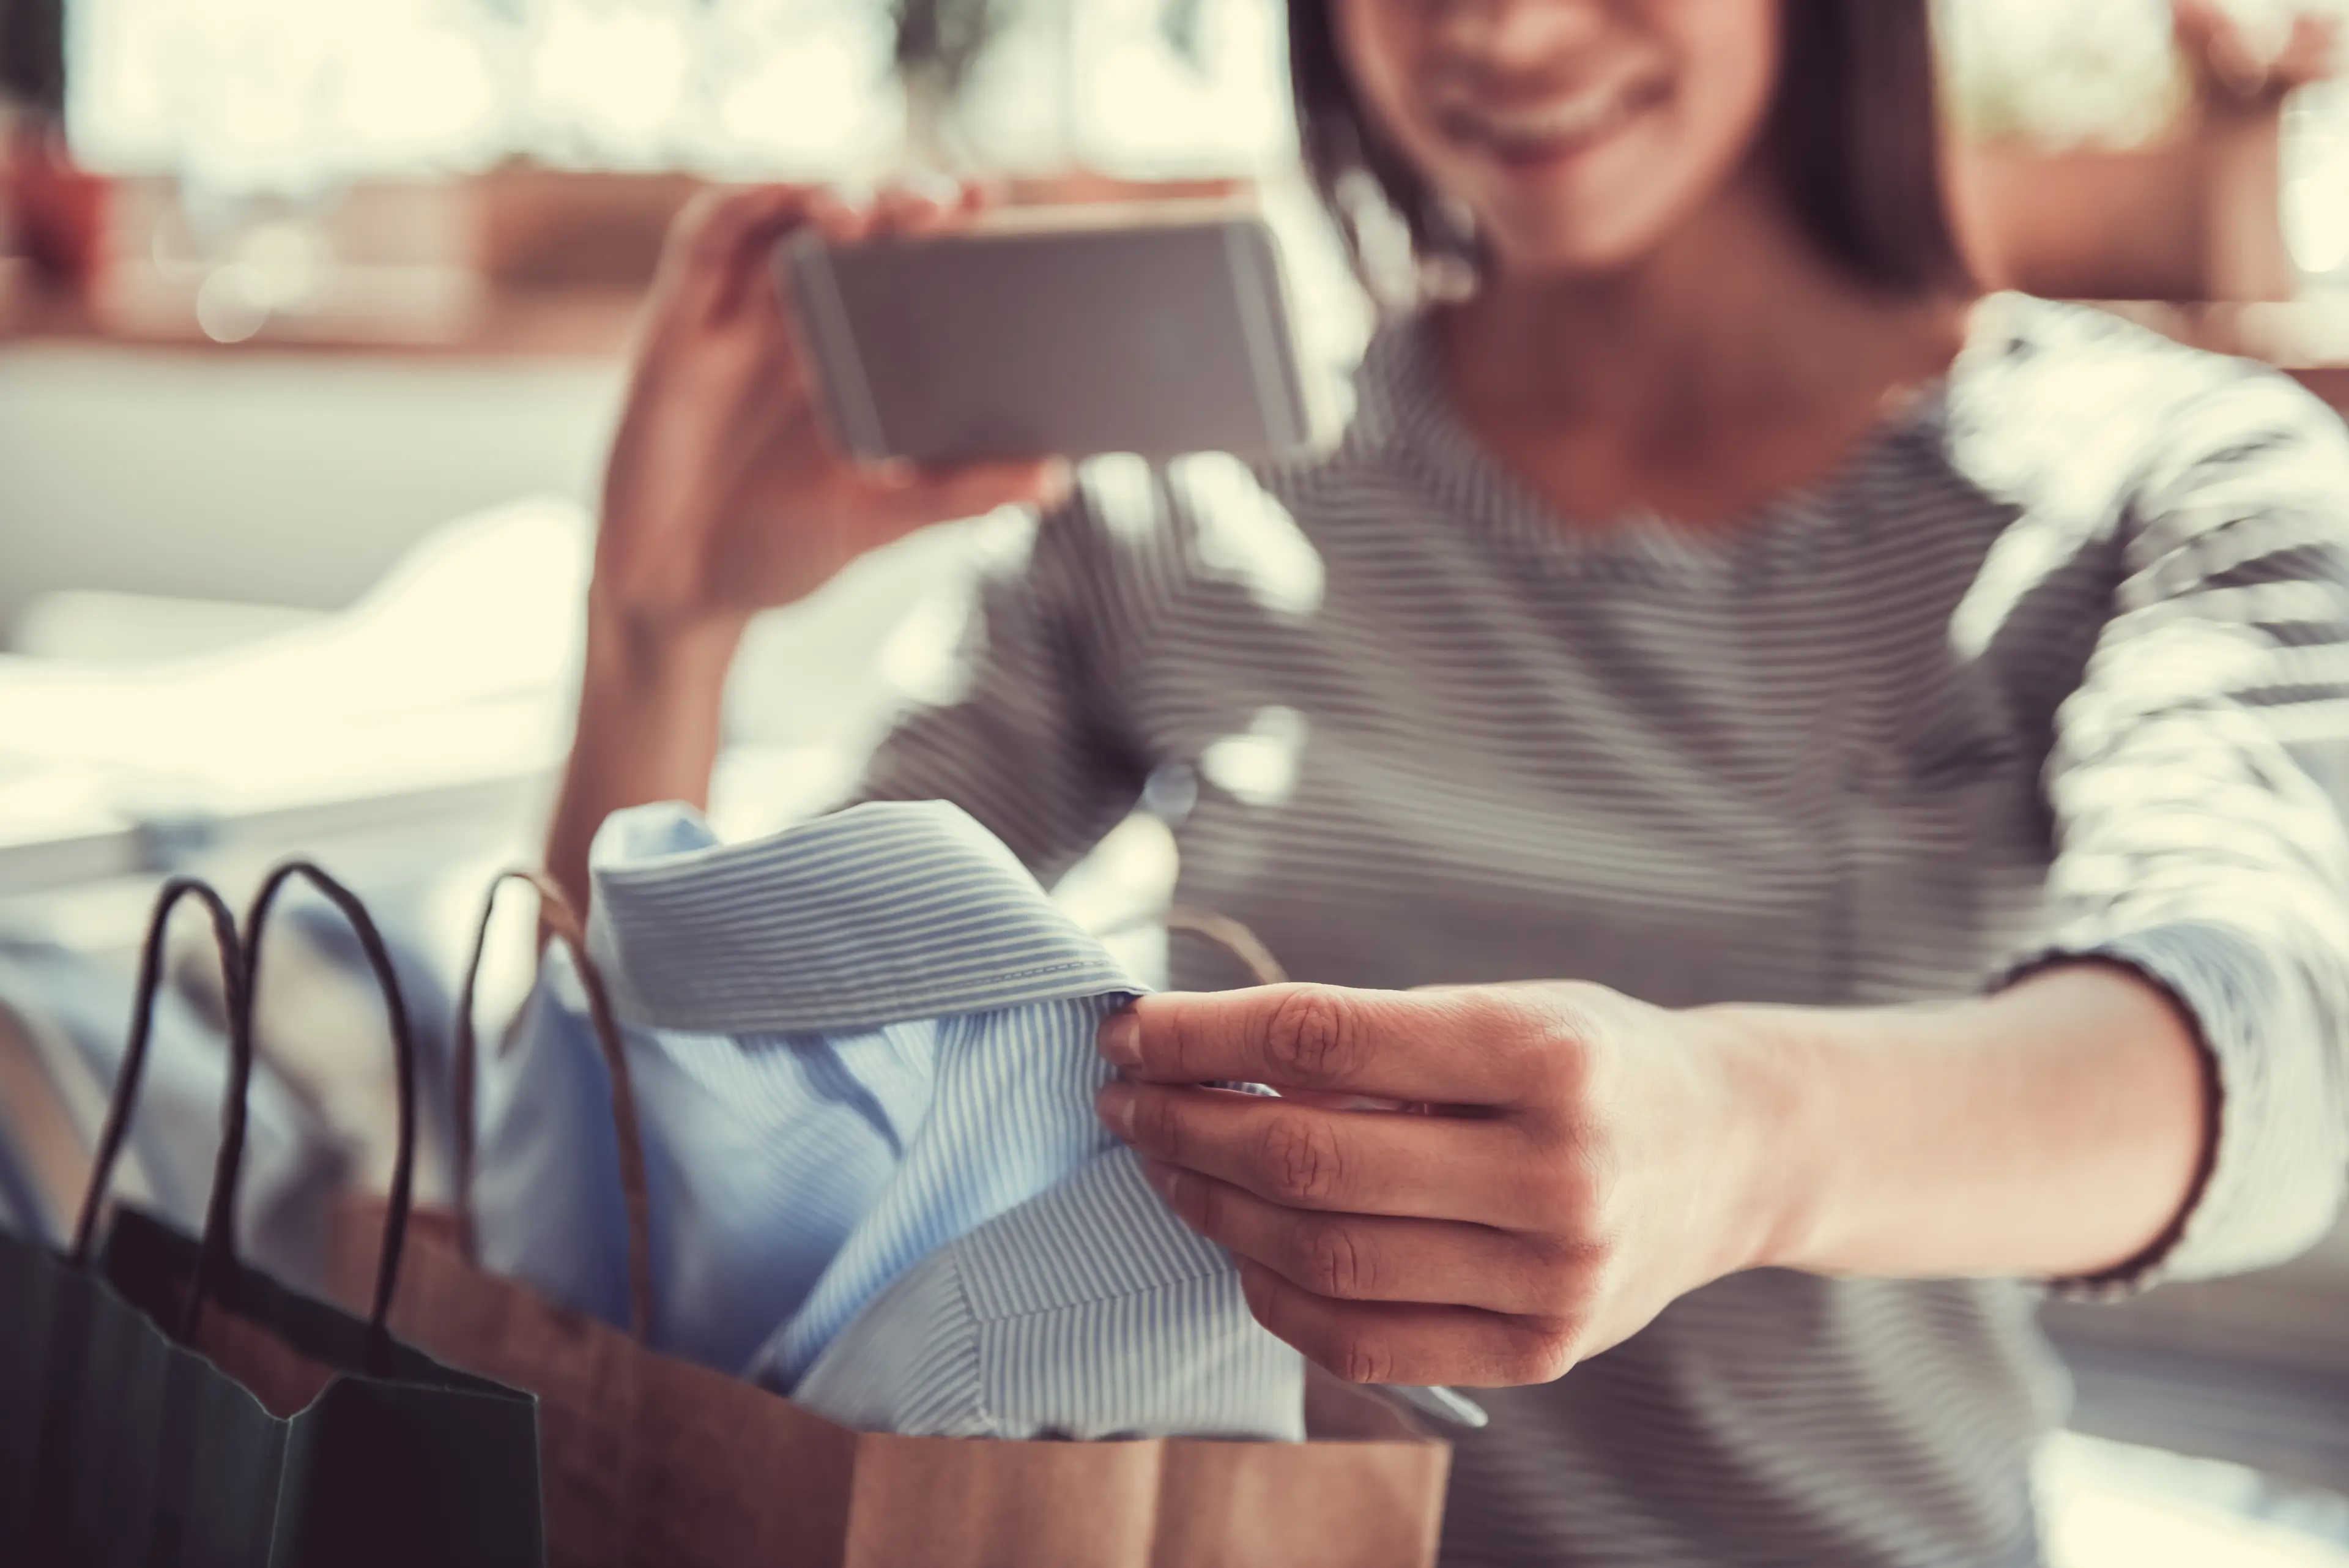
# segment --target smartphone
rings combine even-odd
[[[1066,209],[1009,213],[965,232],[833,247],[803,230],[779,246],[777,267],[815,366],[837,434],[856,459],[939,465],[974,460],[1131,452],[1156,459],[1208,450],[1261,458],[1304,447],[1315,434],[1275,244],[1261,218],[1220,205],[1209,213],[1159,209],[1071,216]]]

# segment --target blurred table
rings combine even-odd
[[[441,529],[353,609],[235,646],[179,658],[115,662],[94,659],[0,657],[0,897],[168,871],[205,856],[305,847],[419,824],[511,824],[547,785],[567,739],[565,696],[576,657],[590,527],[575,505],[554,500],[520,502]]]

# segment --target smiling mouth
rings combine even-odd
[[[1669,90],[1663,82],[1643,79],[1611,84],[1518,108],[1488,104],[1455,107],[1443,114],[1444,129],[1455,140],[1476,147],[1508,163],[1542,165],[1571,157],[1602,141],[1663,100]]]

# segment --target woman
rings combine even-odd
[[[2278,1261],[2320,1234],[2340,1198],[2349,1078],[2349,843],[2327,788],[2349,762],[2349,452],[2332,416],[2275,376],[2169,346],[2091,312],[1971,291],[1941,205],[1924,0],[1296,0],[1291,65],[1313,171],[1330,192],[1376,183],[1422,249],[1473,268],[1474,290],[1393,322],[1371,348],[1346,440],[1328,457],[1252,473],[1236,463],[1005,465],[930,475],[856,472],[826,444],[763,268],[775,237],[803,222],[839,238],[961,219],[902,193],[866,212],[800,190],[742,194],[707,210],[673,250],[614,457],[594,589],[585,703],[551,855],[576,887],[593,826],[617,805],[706,791],[726,666],[750,613],[803,596],[860,552],[931,521],[1021,500],[1046,509],[1029,559],[987,589],[964,693],[905,720],[874,761],[863,794],[957,800],[1050,878],[1128,810],[1154,773],[1191,770],[1180,896],[1245,919],[1311,985],[1150,997],[1110,1023],[1101,1044],[1128,1073],[1099,1108],[1146,1156],[1177,1212],[1240,1258],[1261,1321],[1344,1376],[1485,1386],[1494,1423],[1459,1442],[1447,1562],[1990,1563],[2035,1560],[2026,1460],[2061,1399],[2020,1279],[2092,1294]],[[1226,1078],[1426,1105],[1445,1115],[1379,1114],[1196,1088]]]

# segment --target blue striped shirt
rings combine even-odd
[[[1116,1147],[1095,1155],[1071,1178],[921,1260],[850,1321],[791,1390],[801,1404],[852,1427],[939,1436],[1099,1438],[1154,1435],[1301,1438],[1302,1363],[1295,1352],[1253,1324],[1236,1272],[1223,1251],[1177,1223],[1144,1181],[1133,1151]]]
[[[1183,1229],[1092,1115],[1092,1094],[1112,1072],[1092,1047],[1099,1021],[1141,988],[1096,940],[1066,919],[1004,846],[953,805],[921,803],[862,805],[751,843],[722,846],[688,809],[656,805],[615,815],[595,839],[590,943],[622,1021],[647,1155],[654,1241],[656,1347],[764,1380],[819,1412],[866,1428],[967,1436],[1200,1434],[1301,1437],[1302,1361],[1251,1320],[1228,1257]],[[616,1324],[626,1317],[623,1225],[606,1078],[567,968],[555,959],[485,1088],[475,1203],[483,1261],[554,1300]]]

